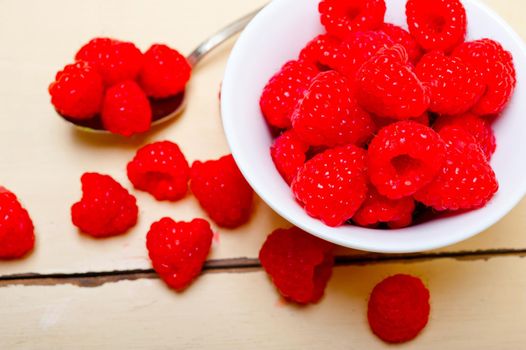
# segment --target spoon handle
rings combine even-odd
[[[232,23],[228,25],[206,40],[199,45],[193,52],[191,52],[187,59],[191,66],[193,67],[207,55],[211,51],[219,45],[236,34],[243,30],[246,26],[252,19],[262,8],[258,8],[258,9],[246,15]]]

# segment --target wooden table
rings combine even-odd
[[[428,326],[417,339],[402,346],[409,349],[518,349],[526,347],[526,258],[526,200],[517,206],[506,218],[485,232],[465,242],[439,250],[411,255],[382,255],[339,249],[336,269],[323,299],[319,304],[306,307],[284,304],[257,262],[258,249],[272,228],[288,225],[259,200],[250,223],[234,231],[221,230],[203,274],[186,292],[178,294],[166,288],[151,269],[145,249],[144,238],[150,223],[166,215],[180,220],[205,215],[190,195],[178,203],[158,203],[145,193],[135,192],[141,208],[139,224],[127,235],[105,240],[94,240],[78,234],[69,220],[69,206],[80,197],[79,177],[86,170],[110,174],[130,188],[123,169],[137,147],[153,140],[169,139],[177,142],[190,160],[214,158],[229,152],[222,133],[218,107],[218,93],[223,71],[232,43],[225,45],[210,57],[195,71],[190,92],[190,103],[184,116],[167,127],[157,129],[146,136],[123,140],[118,138],[86,134],[73,129],[54,115],[45,90],[55,71],[72,58],[75,49],[91,37],[105,35],[135,41],[143,50],[152,42],[165,42],[187,53],[202,39],[222,26],[263,4],[266,0],[222,0],[88,1],[48,0],[44,2],[5,0],[0,2],[0,183],[16,192],[30,212],[37,228],[37,249],[25,260],[0,263],[0,349],[135,349],[183,349],[206,348],[231,349],[379,349],[389,347],[371,334],[366,321],[366,302],[371,288],[385,276],[395,273],[410,273],[422,277],[431,291],[432,314]],[[484,0],[526,38],[523,13],[526,8],[521,0]]]

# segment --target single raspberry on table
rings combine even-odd
[[[368,167],[370,180],[380,194],[392,199],[397,199],[413,195],[417,191],[432,181],[442,167],[445,155],[445,145],[441,138],[434,130],[419,123],[411,121],[401,121],[383,128],[371,142],[368,149]]]
[[[369,324],[373,333],[383,340],[390,343],[399,343],[411,340],[417,336],[426,325],[429,319],[430,307],[429,300],[430,296],[428,290],[419,278],[403,274],[398,274],[386,278],[375,286],[369,298],[367,315]]]
[[[348,145],[330,149],[315,156],[304,164],[293,181],[291,186],[296,199],[302,204],[309,215],[322,221],[327,225],[335,227],[341,225],[352,217],[363,203],[366,197],[367,187],[366,151],[354,145]]]
[[[152,118],[152,110],[148,99],[140,87],[133,81],[124,81],[107,89],[104,98],[101,117],[104,126],[108,131],[125,136],[130,136],[134,134],[149,131]]]
[[[428,108],[430,101],[428,91],[415,74],[411,65],[408,61],[407,53],[401,45],[397,44],[390,48],[381,50],[361,67],[357,74],[356,87],[356,96],[359,103],[368,111],[382,117],[388,117],[398,119],[407,119],[421,116]]]
[[[154,196],[157,200],[164,200],[175,201],[184,197],[187,193],[190,170],[188,162],[177,144],[167,141],[159,141],[144,146],[138,150],[133,160],[128,163],[127,168],[127,174],[129,179],[136,188],[147,192]]]
[[[26,209],[20,203],[15,195],[0,185],[0,259],[14,259],[22,257],[31,251],[34,247],[35,242],[34,227],[31,219]]]
[[[359,106],[354,96],[352,81],[336,71],[327,71],[319,74],[314,80],[302,99],[298,103],[292,116],[293,129],[298,136],[308,144],[314,146],[333,146],[349,144],[363,145],[372,137],[375,127],[374,123],[370,115]]]
[[[100,112],[104,91],[104,87],[102,79],[99,73],[89,64],[85,62],[77,62],[66,66],[56,74],[55,81],[51,83],[48,90],[51,96],[51,101],[56,110],[62,115],[76,119],[88,119],[94,116]]]
[[[162,44],[154,44],[144,53],[144,62],[139,75],[139,83],[148,96],[156,98],[163,98],[175,95],[184,91],[185,87],[191,76],[191,67],[186,58],[176,50]]]
[[[191,173],[190,188],[202,207],[216,224],[222,227],[229,228],[235,228],[247,222],[250,217],[253,201],[253,190],[244,178],[231,155],[226,155],[217,160],[211,160],[204,162],[196,161],[192,164]]]
[[[326,286],[331,276],[334,259],[332,252],[333,248],[331,244],[307,233],[295,227],[287,229],[277,229],[268,236],[259,253],[259,258],[263,267],[282,296],[299,304],[316,303],[322,298]]]
[[[416,64],[422,55],[422,49],[408,31],[399,26],[389,23],[384,23],[378,30],[388,35],[393,42],[393,43],[402,45],[406,49],[409,59],[410,63]]]
[[[136,224],[138,216],[138,209],[135,197],[132,195],[115,180],[109,176],[96,173],[86,173],[81,176],[82,190],[82,197],[80,201],[74,204],[71,208],[72,223],[76,226],[84,233],[97,238],[108,237],[124,233]]]
[[[306,154],[309,148],[295,133],[293,130],[288,130],[276,138],[270,149],[272,159],[278,171],[289,185],[295,177],[300,168],[302,167],[306,160]]]
[[[406,4],[406,13],[409,30],[411,34],[419,44],[423,48],[427,51],[435,50],[449,52],[464,41],[467,29],[467,18],[465,9],[460,0],[408,0]]]
[[[141,52],[133,43],[107,38],[94,38],[82,47],[76,54],[75,59],[88,62],[98,70],[107,86],[113,85],[120,82],[128,80],[134,80],[138,75],[143,63],[143,56]]]
[[[401,120],[386,117],[382,117],[376,116],[373,115],[373,119],[378,130],[379,130],[389,125],[400,121]],[[430,126],[430,118],[429,113],[425,112],[421,116],[414,118],[407,119],[407,120],[416,122],[426,126]]]
[[[319,4],[318,8],[321,16],[321,21],[328,33],[337,37],[343,39],[352,32],[358,31],[373,30],[379,28],[383,23],[386,10],[386,5],[384,0],[322,0]]]
[[[321,34],[312,39],[301,51],[299,55],[299,60],[306,63],[310,64],[320,71],[328,70],[334,66],[335,55],[336,55],[340,41],[339,39],[329,34]]]
[[[213,233],[209,224],[206,220],[200,219],[195,219],[190,222],[176,222],[170,218],[165,217],[151,225],[146,237],[146,244],[153,267],[163,281],[170,287],[177,291],[181,291],[190,285],[191,283],[200,273],[211,248]]]
[[[311,65],[300,61],[289,61],[271,78],[264,88],[260,100],[260,108],[268,124],[279,129],[289,128],[291,125],[291,116],[297,103],[301,99],[308,88],[313,78],[318,74],[318,70]]]

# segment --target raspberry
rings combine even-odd
[[[387,223],[390,228],[400,228],[408,226],[412,223],[412,215],[415,209],[415,205],[414,201],[411,197],[407,197],[395,200],[382,196],[373,186],[369,186],[369,190],[365,201],[358,211],[355,214],[352,219],[358,225],[366,227],[375,225],[379,223]]]
[[[274,142],[271,148],[271,157],[278,171],[288,184],[290,184],[301,167],[302,167],[306,160],[306,154],[309,148],[308,146],[304,144],[302,140],[297,137],[293,130],[289,130],[280,135]]]
[[[128,163],[127,168],[127,174],[134,187],[152,194],[158,200],[166,200],[175,201],[184,197],[187,192],[190,170],[188,163],[177,144],[167,141],[161,141],[152,143],[142,147],[137,152],[133,160]]]
[[[82,199],[71,207],[71,215],[73,224],[79,228],[84,233],[97,238],[112,236],[124,233],[136,224],[138,215],[138,208],[136,204],[136,199],[124,188],[110,176],[96,173],[86,173],[81,176],[82,190]]]
[[[104,88],[101,76],[87,63],[83,62],[76,62],[76,63],[65,66],[63,70],[58,72],[54,82],[50,84],[48,89],[51,96],[51,102],[57,111],[62,115],[76,119],[88,119],[99,113],[103,97]]]
[[[429,86],[431,101],[429,109],[433,112],[441,114],[453,115],[464,113],[471,109],[478,101],[484,92],[484,84],[477,73],[471,66],[467,65],[460,59],[456,57],[449,57],[440,52],[431,52],[423,56],[416,67],[415,71],[420,80]]]
[[[470,133],[460,128],[449,126],[442,129],[439,134],[446,143],[446,161],[435,179],[415,194],[414,198],[418,201],[439,211],[447,210],[476,209],[484,206],[498,190],[498,183],[494,173],[484,154]]]
[[[104,126],[108,131],[125,136],[130,136],[137,133],[149,131],[152,118],[152,111],[149,100],[139,86],[134,81],[125,81],[109,88],[106,92],[103,103],[102,112],[102,121]]]
[[[85,61],[90,63],[98,70],[107,86],[112,85],[127,80],[134,80],[139,73],[143,62],[143,56],[139,49],[131,42],[126,42],[108,38],[94,38],[82,47],[76,54],[75,59]]]
[[[466,34],[467,26],[467,21],[466,12],[460,0],[408,0],[406,6],[406,14],[409,31],[422,48],[428,51],[435,50],[449,52],[455,47],[463,42]]]
[[[150,47],[144,54],[144,63],[139,78],[140,84],[147,95],[156,98],[163,98],[175,95],[184,91],[186,85],[190,78],[192,69],[186,58],[177,51],[165,45],[155,44]]]
[[[370,180],[379,193],[389,198],[394,199],[410,196],[427,184],[431,182],[441,168],[444,160],[445,150],[444,143],[436,132],[430,128],[412,121],[401,121],[383,128],[371,142],[368,149],[368,163]]]
[[[319,4],[318,8],[321,16],[321,22],[325,27],[328,33],[337,37],[343,39],[352,32],[378,29],[383,23],[386,10],[385,0],[322,0]]]
[[[496,148],[496,142],[492,127],[487,120],[470,113],[456,116],[439,116],[432,127],[438,132],[447,126],[454,126],[463,129],[472,135],[485,155],[487,160],[490,160]]]
[[[151,225],[146,237],[146,244],[151,262],[155,270],[164,282],[170,287],[177,291],[181,291],[187,287],[200,273],[207,257],[209,253],[213,237],[213,233],[208,222],[202,219],[195,219],[190,222],[176,222],[169,218],[165,217]]]
[[[383,117],[373,116],[374,121],[377,128],[379,130],[389,125],[395,123],[400,121],[396,119]],[[425,113],[418,117],[409,119],[408,120],[416,122],[426,126],[430,126],[430,119],[429,115],[426,111]]]
[[[304,205],[306,212],[311,216],[322,220],[326,225],[335,227],[341,225],[352,217],[365,200],[367,191],[366,151],[353,145],[349,145],[330,149],[317,155],[305,163],[292,183],[292,190],[297,200]]]
[[[516,74],[511,53],[507,51],[498,43],[490,39],[482,39],[477,41],[467,42],[455,49],[452,55],[458,57],[480,74],[482,80],[485,84],[485,93],[472,110],[475,114],[482,115],[492,115],[502,112],[510,100],[516,85]]]
[[[332,67],[338,47],[340,44],[340,40],[328,34],[321,34],[313,39],[304,47],[300,53],[299,58],[300,61],[310,64],[318,70],[323,71],[328,70],[328,67]]]
[[[305,232],[295,227],[287,229],[277,229],[268,236],[259,253],[259,258],[262,265],[283,297],[300,304],[315,303],[320,300],[324,293],[325,288],[331,276],[334,262],[331,244]]]
[[[406,49],[409,59],[410,63],[416,64],[422,55],[422,50],[418,44],[412,36],[403,28],[393,24],[389,23],[384,23],[378,30],[383,32],[389,36],[393,43],[402,45]]]
[[[335,71],[327,71],[319,74],[314,80],[303,98],[298,104],[292,116],[293,129],[300,138],[310,145],[317,146],[323,145],[330,146],[353,144],[362,145],[371,138],[375,128],[374,122],[368,113],[363,110],[357,103],[353,95],[352,81]]]
[[[24,209],[14,194],[3,187],[0,186],[0,259],[14,259],[22,257],[32,250],[35,244],[34,227],[31,219],[26,209]]]
[[[398,274],[386,278],[375,286],[370,296],[368,304],[368,318],[369,324],[373,333],[383,340],[390,343],[399,343],[408,341],[416,337],[426,325],[428,321],[430,311],[429,296],[429,292],[420,279],[409,275]]]
[[[190,188],[204,210],[205,210],[215,223],[222,227],[231,228],[237,227],[245,223],[249,220],[251,212],[253,197],[253,191],[242,175],[235,162],[232,155],[226,155],[217,160],[211,160],[204,162],[197,161],[192,164]]]
[[[308,88],[312,80],[316,75],[319,72],[308,64],[297,61],[289,61],[269,80],[262,93],[260,100],[260,108],[267,122],[272,126],[278,128],[289,128],[291,125],[290,117],[299,99],[302,98],[304,93]]]
[[[389,49],[382,50],[365,63],[357,73],[356,94],[359,103],[368,111],[382,117],[388,117],[398,119],[407,119],[420,116],[425,112],[428,107],[430,102],[427,90],[417,77],[408,61],[407,53],[403,47],[398,44]]]

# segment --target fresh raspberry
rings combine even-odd
[[[143,56],[139,49],[131,42],[126,42],[108,38],[94,38],[82,47],[76,54],[75,59],[85,61],[90,63],[98,70],[107,86],[113,85],[126,80],[134,80],[138,75],[143,62]]]
[[[109,88],[106,92],[103,103],[102,112],[102,121],[105,128],[110,132],[127,136],[148,131],[150,128],[152,117],[152,111],[149,100],[139,86],[134,81],[125,81]]]
[[[283,297],[300,304],[315,303],[322,298],[326,286],[331,276],[334,260],[331,244],[305,232],[295,227],[288,229],[277,229],[268,236],[259,253],[259,258],[262,265]]]
[[[213,233],[209,224],[206,220],[200,219],[195,219],[190,222],[176,222],[170,218],[165,217],[151,225],[146,237],[146,244],[151,262],[155,270],[164,282],[170,287],[177,291],[181,291],[190,285],[191,283],[200,273],[211,248]]]
[[[299,60],[312,65],[319,71],[324,71],[329,69],[329,67],[333,67],[336,53],[339,45],[340,45],[340,40],[328,34],[321,34],[310,41],[302,50],[299,55]]]
[[[447,210],[476,209],[484,206],[494,195],[498,189],[498,183],[494,173],[484,154],[471,134],[464,130],[451,126],[442,128],[439,134],[446,143],[446,159],[440,171],[434,180],[415,194],[414,198],[420,202],[439,211]]]
[[[318,8],[321,16],[321,22],[325,27],[328,33],[337,37],[343,39],[352,32],[358,31],[373,30],[379,28],[383,23],[386,10],[385,0],[322,0],[319,4]]]
[[[303,95],[308,88],[312,80],[316,75],[319,72],[309,64],[298,61],[289,61],[269,80],[262,93],[260,100],[260,108],[267,122],[272,126],[281,129],[291,127],[291,116],[298,101]]]
[[[317,155],[305,163],[298,173],[291,186],[296,199],[304,206],[307,213],[311,216],[322,220],[326,225],[335,227],[341,225],[352,217],[365,200],[367,191],[366,151],[354,145],[349,145],[330,149]]]
[[[327,71],[319,74],[313,81],[302,100],[298,104],[292,116],[293,129],[300,138],[310,145],[317,146],[333,146],[351,144],[361,145],[370,139],[375,130],[375,126],[371,116],[358,105],[354,95],[352,81],[335,71]]]
[[[48,89],[51,96],[51,102],[57,111],[62,115],[76,119],[87,119],[92,117],[100,112],[104,92],[104,88],[101,76],[88,63],[82,62],[76,62],[76,63],[65,66],[63,70],[58,72],[54,82],[50,84]]]
[[[190,173],[189,165],[178,145],[169,141],[162,141],[149,144],[139,149],[132,161],[127,164],[127,174],[129,179],[136,189],[142,190],[151,194],[158,200],[164,200],[175,201],[184,197],[187,192]]]
[[[399,122],[399,120],[391,118],[383,117],[373,116],[373,119],[378,130],[379,130],[389,125],[394,123]],[[426,126],[430,126],[430,119],[429,114],[426,112],[419,117],[407,119],[416,122]]]
[[[399,274],[388,277],[376,285],[371,293],[368,304],[368,320],[372,331],[381,339],[390,343],[399,343],[409,341],[416,337],[428,322],[430,310],[429,297],[429,292],[420,279],[409,275]]]
[[[472,135],[485,155],[487,160],[490,160],[496,148],[496,142],[492,127],[487,120],[471,113],[466,113],[466,114],[455,116],[439,116],[433,125],[433,128],[438,132],[447,126],[454,126],[463,129]]]
[[[422,50],[418,44],[408,31],[399,26],[389,23],[384,23],[378,30],[383,32],[389,36],[393,43],[402,45],[406,49],[409,59],[410,63],[416,64],[422,55]]]
[[[455,49],[452,55],[458,57],[480,74],[482,80],[485,84],[485,93],[472,110],[475,114],[482,115],[493,115],[502,112],[510,100],[516,85],[516,73],[511,53],[507,51],[498,43],[490,39],[482,39],[477,41],[467,42]]]
[[[430,101],[427,90],[417,77],[408,61],[407,53],[403,47],[397,44],[391,48],[383,50],[379,52],[363,65],[357,74],[356,95],[359,103],[368,111],[382,117],[388,117],[398,119],[407,119],[420,116],[427,110]]]
[[[371,142],[368,149],[368,162],[370,181],[383,196],[394,199],[410,196],[433,180],[442,166],[445,153],[445,144],[433,129],[412,121],[402,121],[383,128]]]
[[[242,175],[235,162],[232,155],[226,155],[217,160],[211,160],[204,162],[197,161],[192,164],[190,188],[202,207],[216,224],[222,227],[231,228],[237,227],[245,223],[249,220],[251,212],[253,199],[253,191]]]
[[[423,49],[429,51],[435,50],[448,52],[463,42],[466,34],[467,26],[467,21],[466,12],[460,0],[408,0],[406,4],[406,13],[409,30],[411,34]]]
[[[71,207],[71,215],[73,224],[79,228],[84,233],[98,238],[112,236],[124,233],[136,224],[138,215],[138,210],[135,197],[131,194],[110,176],[96,173],[86,173],[81,176],[82,190],[82,199]]]
[[[274,142],[271,148],[271,157],[278,171],[289,185],[295,177],[300,168],[302,167],[306,160],[306,154],[309,148],[294,132],[293,130],[289,130],[280,135]]]
[[[14,259],[22,257],[33,249],[35,242],[34,227],[31,219],[26,209],[24,209],[14,194],[0,185],[0,259]]]
[[[140,84],[147,95],[156,98],[163,98],[175,95],[184,91],[186,85],[190,78],[192,69],[186,58],[176,50],[161,44],[154,44],[144,53],[144,63],[139,78]]]
[[[475,70],[469,65],[465,64],[460,58],[454,57],[448,57],[444,53],[435,51],[425,54],[421,59],[416,67],[415,72],[421,81],[429,86],[429,93],[431,98],[430,111],[441,114],[452,115],[464,113],[471,109],[478,101],[484,92],[484,84],[482,80]]]
[[[407,197],[395,200],[387,198],[378,193],[374,186],[369,186],[368,194],[364,202],[360,208],[355,214],[352,219],[355,223],[361,226],[367,227],[375,225],[379,223],[387,223],[390,228],[400,228],[408,226],[412,223],[412,215],[415,209],[415,204],[413,198]]]

